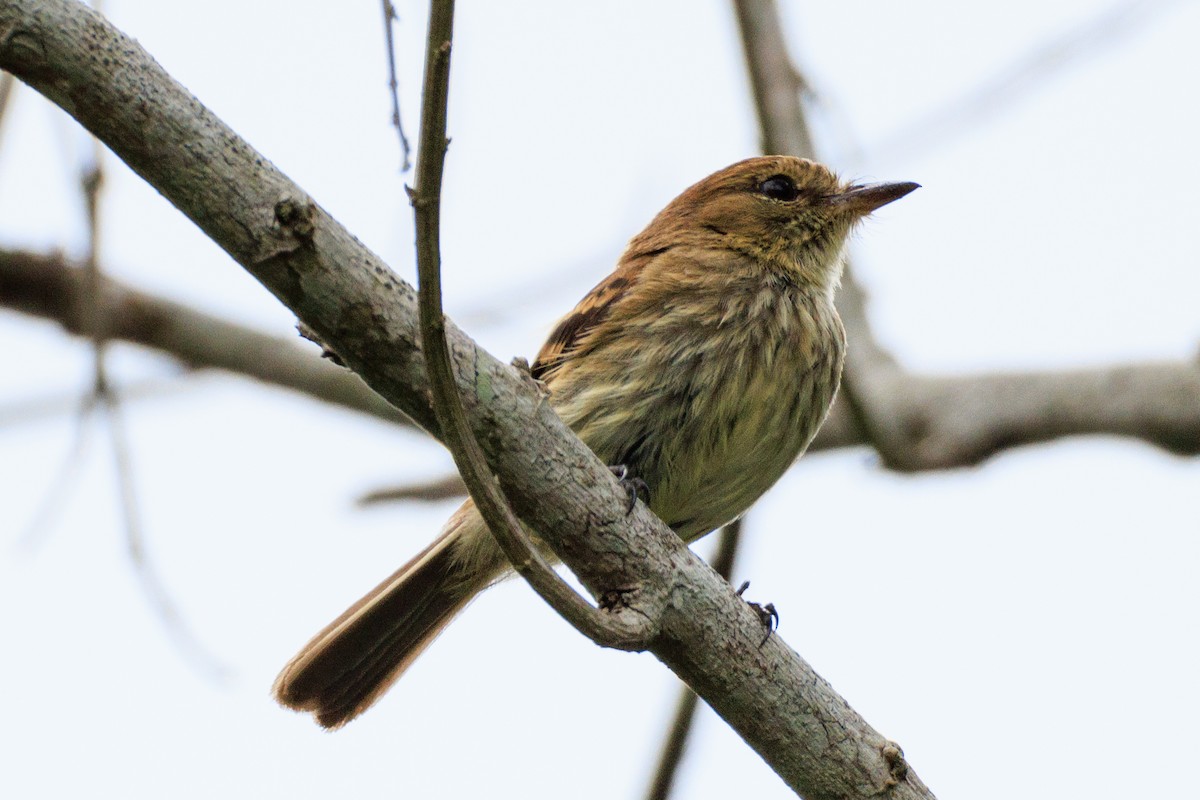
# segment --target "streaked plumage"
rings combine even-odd
[[[612,274],[593,289],[556,327],[531,369],[546,384],[554,410],[605,463],[622,465],[649,485],[650,507],[685,540],[692,540],[737,517],[778,479],[811,441],[836,394],[844,353],[844,333],[833,304],[843,244],[855,221],[917,187],[914,183],[848,187],[821,164],[777,155],[746,160],[707,177],[681,194],[632,240]],[[314,713],[322,726],[338,727],[369,706],[470,599],[504,574],[508,565],[469,499],[449,520],[438,540],[316,636],[282,672],[274,689],[282,704]]]

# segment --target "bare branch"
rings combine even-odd
[[[397,16],[393,3],[389,0],[381,0],[383,13],[383,23],[385,35],[387,65],[389,78],[388,85],[392,103],[392,125],[396,129],[400,144],[402,157],[401,172],[407,172],[411,167],[411,151],[410,144],[404,132],[398,93],[398,82],[395,55],[394,32],[394,26]]]
[[[91,438],[91,428],[89,424],[96,401],[95,395],[89,393],[80,404],[79,398],[73,398],[72,408],[74,425],[70,445],[47,489],[39,501],[31,520],[25,530],[17,539],[17,548],[26,552],[31,552],[44,542],[53,525],[57,515],[65,505],[71,491],[78,482],[78,478]]]
[[[230,669],[204,646],[192,631],[178,610],[175,602],[155,569],[147,551],[139,507],[135,492],[131,459],[121,408],[116,402],[101,403],[109,428],[123,524],[125,528],[129,559],[145,597],[173,643],[188,664],[211,681],[224,682],[230,675]]]
[[[789,56],[783,37],[782,24],[774,5],[769,2],[746,2],[735,0],[734,7],[741,35],[745,59],[760,125],[761,147],[764,154],[787,154],[813,159],[816,151],[808,126],[793,124],[801,112],[801,92],[807,85]]]
[[[699,699],[697,695],[685,684],[680,691],[671,723],[666,733],[655,772],[645,796],[647,800],[668,800],[671,796],[693,727]]]
[[[918,471],[975,465],[1000,452],[1016,446],[1051,441],[1065,436],[1101,433],[1137,438],[1177,454],[1200,454],[1200,360],[1119,365],[1101,368],[1019,373],[996,373],[959,377],[924,376],[907,373],[869,337],[853,376],[859,397],[869,398],[870,440],[887,467],[901,471]],[[868,334],[864,293],[858,284],[844,285],[838,304],[848,330]]]

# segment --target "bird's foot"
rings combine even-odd
[[[779,626],[779,615],[773,603],[760,604],[746,599],[747,603],[758,616],[765,630],[765,634],[759,645],[760,650]],[[745,581],[735,593],[744,599],[743,594],[750,585],[750,581]]]
[[[609,466],[609,470],[617,479],[628,495],[627,515],[632,512],[640,495],[648,505],[650,498],[649,486],[643,479],[631,475],[628,467],[623,464]]]

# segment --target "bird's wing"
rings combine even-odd
[[[578,351],[590,333],[608,317],[615,303],[628,291],[636,276],[636,270],[630,263],[624,263],[587,294],[570,313],[561,319],[541,349],[531,369],[532,376],[539,380],[548,380],[559,366]]]

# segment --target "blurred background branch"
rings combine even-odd
[[[299,344],[295,338],[278,337],[210,315],[183,304],[136,290],[110,277],[100,278],[98,299],[107,310],[105,316],[109,338],[145,346],[175,359],[190,368],[218,369],[303,394],[313,399],[411,427],[411,421],[368,388],[354,373],[321,358],[316,348]],[[38,254],[19,251],[0,250],[0,305],[16,311],[54,321],[74,336],[90,336],[78,311],[86,286],[83,270],[60,253]]]
[[[1200,360],[1151,362],[1067,370],[994,372],[969,375],[924,376],[905,373],[870,335],[860,288],[847,276],[838,304],[851,335],[857,381],[873,386],[875,438],[869,442],[845,398],[854,393],[845,389],[810,450],[815,451],[868,444],[877,445],[886,466],[905,472],[973,466],[1006,449],[1076,435],[1108,434],[1136,438],[1178,454],[1200,453]],[[111,338],[150,347],[192,368],[216,368],[409,427],[409,419],[377,396],[358,377],[292,340],[267,334],[134,289],[106,276],[101,283]],[[0,250],[0,306],[57,322],[72,335],[87,336],[76,307],[84,285],[82,271],[62,255]],[[374,503],[390,494],[428,494],[427,489],[396,487],[373,490]],[[448,491],[453,479],[448,477],[434,481]],[[864,353],[872,356],[864,367]]]

